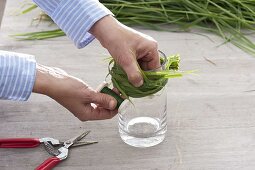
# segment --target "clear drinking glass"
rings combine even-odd
[[[136,98],[128,97],[130,98],[125,100],[113,91],[108,87],[108,83],[104,82],[97,87],[97,91],[113,96],[117,100],[117,104],[119,120],[119,130],[120,136],[124,142],[132,146],[139,147],[148,147],[156,145],[160,143],[164,140],[167,129],[167,98],[166,85],[159,91],[155,94],[140,98]],[[165,70],[165,63],[167,62],[167,58],[163,52],[159,51],[159,53],[163,59],[161,67],[155,70]]]
[[[122,104],[119,109],[119,130],[120,136],[124,142],[132,146],[139,147],[148,147],[156,145],[160,143],[164,140],[167,129],[167,97],[166,86],[158,92],[152,95],[141,98],[130,98],[131,103],[126,100],[127,104]]]
[[[121,104],[118,110],[119,112],[118,117],[119,115],[119,130],[120,136],[124,142],[132,146],[139,147],[148,147],[156,145],[160,143],[164,140],[167,129],[167,97],[166,86],[158,92],[152,95],[140,98],[135,98],[129,97],[130,101],[126,100]],[[160,70],[164,70],[165,64],[167,59],[163,52],[159,51],[164,59],[164,61],[161,66]]]

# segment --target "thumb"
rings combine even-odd
[[[97,92],[96,91],[93,95],[92,102],[99,105],[104,108],[106,109],[113,110],[116,108],[117,102],[115,98],[109,95],[103,93]]]

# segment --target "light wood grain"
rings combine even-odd
[[[164,142],[157,146],[145,149],[138,149],[124,144],[119,137],[117,125],[117,117],[110,120],[87,122],[80,122],[65,109],[48,97],[36,94],[32,94],[28,102],[0,101],[0,137],[43,137],[48,136],[64,140],[86,129],[93,131],[87,138],[99,140],[99,144],[72,149],[68,159],[60,164],[54,169],[65,170],[176,170],[255,170],[255,62],[255,58],[247,54],[230,44],[217,47],[223,41],[218,37],[211,34],[205,34],[211,38],[190,33],[181,33],[161,32],[138,29],[141,31],[154,37],[159,42],[159,48],[167,54],[181,53],[181,70],[188,70],[193,69],[198,70],[197,75],[190,75],[180,79],[173,79],[168,82],[168,127],[167,136]],[[9,0],[7,6],[0,36],[0,49],[32,54],[36,56],[37,61],[46,65],[60,67],[75,76],[80,77],[94,88],[103,81],[107,73],[107,64],[103,59],[110,54],[95,41],[83,49],[78,50],[66,37],[42,41],[16,41],[7,35],[39,29],[30,26],[31,18],[36,12],[23,16],[9,15],[19,7],[18,0]],[[0,170],[26,170],[34,168],[49,156],[42,146],[34,149],[0,149]],[[44,24],[44,29],[54,29]],[[213,64],[206,59],[211,60]]]

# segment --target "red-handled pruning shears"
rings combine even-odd
[[[38,139],[39,138],[12,138],[0,139],[0,148],[31,148],[36,147],[43,143],[46,150],[49,154],[54,155],[53,157],[49,158],[36,168],[35,170],[50,170],[63,160],[67,158],[68,154],[68,149],[73,146],[79,146],[93,144],[98,142],[96,141],[79,141],[82,139],[91,131],[86,131],[79,135],[64,142],[62,142],[56,139],[47,137]],[[57,146],[63,146],[58,149],[54,148]]]

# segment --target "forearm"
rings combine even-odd
[[[49,69],[46,67],[42,65],[38,64],[36,66],[36,77],[33,89],[33,92],[47,95],[49,93],[50,89],[50,84],[54,83],[54,79],[50,76]]]
[[[33,89],[33,92],[43,94],[48,96],[52,98],[56,98],[54,96],[58,93],[63,93],[63,91],[61,91],[61,85],[63,85],[65,84],[60,82],[67,80],[70,76],[64,71],[58,68],[49,67],[39,64],[37,64],[36,67],[36,77]]]

